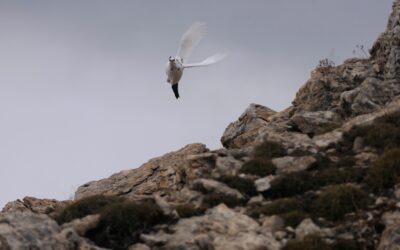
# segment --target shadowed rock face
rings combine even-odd
[[[239,118],[227,127],[221,139],[224,149],[210,150],[203,144],[190,144],[181,149],[151,160],[136,169],[122,171],[104,179],[87,183],[78,188],[75,195],[76,200],[95,195],[119,196],[137,202],[150,199],[172,220],[167,224],[152,226],[150,231],[141,231],[140,241],[129,241],[134,243],[129,249],[280,249],[295,238],[299,244],[330,244],[337,249],[399,249],[400,222],[398,210],[400,195],[400,171],[396,171],[400,161],[400,138],[398,131],[400,119],[400,0],[396,0],[385,32],[381,34],[371,49],[369,58],[352,58],[337,66],[318,67],[311,74],[311,78],[300,88],[291,106],[280,113],[258,104],[251,104]],[[100,249],[85,239],[102,221],[101,213],[87,216],[59,226],[50,218],[71,202],[27,197],[7,204],[0,214],[0,249]],[[390,149],[382,146],[382,141],[391,141]],[[388,187],[387,179],[395,180]],[[244,163],[249,167],[243,172]],[[378,192],[370,186],[378,186]],[[363,202],[351,200],[355,197]],[[330,197],[335,197],[330,205]],[[331,211],[333,206],[339,211]]]

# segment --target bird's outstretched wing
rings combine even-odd
[[[225,53],[218,53],[211,56],[202,61],[197,63],[183,64],[184,69],[185,68],[198,67],[210,65],[216,63],[220,61],[224,58],[225,58],[227,54]]]
[[[205,35],[206,35],[207,31],[207,27],[205,23],[201,22],[197,22],[193,24],[190,27],[182,37],[179,48],[177,53],[177,57],[179,57],[185,60],[189,57],[192,52],[194,48]]]

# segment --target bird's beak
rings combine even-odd
[[[172,87],[174,93],[177,100],[179,98],[178,85],[179,84],[173,84]]]

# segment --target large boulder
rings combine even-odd
[[[76,231],[72,227],[67,227],[63,229],[53,220],[47,216],[42,214],[37,214],[30,212],[6,212],[0,214],[0,249],[13,249],[17,250],[22,249],[38,249],[49,250],[58,249],[73,250],[94,249],[92,250],[103,249],[94,245],[87,240],[80,237]]]
[[[318,111],[314,112],[300,112],[291,117],[291,121],[297,129],[298,129],[303,133],[311,135],[320,134],[330,131],[337,128],[342,124],[342,120],[341,116],[334,112],[330,111]]]
[[[175,192],[183,188],[185,184],[188,180],[188,176],[196,177],[196,174],[188,173],[195,171],[198,166],[192,166],[190,156],[208,152],[206,146],[202,144],[190,144],[179,150],[151,160],[140,167],[136,169],[122,171],[107,178],[97,181],[90,182],[79,187],[75,194],[75,199],[79,199],[90,196],[102,194],[105,195],[113,195],[122,196],[127,198],[136,199],[141,196],[146,195],[150,195],[155,193],[166,194]]]
[[[222,204],[208,211],[205,215],[181,220],[170,228],[169,233],[162,231],[155,233],[141,236],[142,240],[150,247],[157,246],[162,246],[162,249],[178,249],[199,250],[204,249],[227,250],[240,250],[245,249],[250,250],[265,249],[274,250],[280,249],[281,244],[275,240],[270,232],[266,232],[258,223],[246,215],[236,212]]]
[[[265,126],[266,126],[268,122],[268,118],[277,113],[276,112],[264,106],[255,104],[251,104],[239,118],[238,120],[232,123],[226,128],[224,133],[221,139],[222,144],[227,148],[239,148],[252,143],[259,134],[260,129]]]

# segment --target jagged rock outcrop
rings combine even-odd
[[[226,129],[221,139],[223,145],[228,148],[238,148],[253,142],[258,135],[258,130],[262,127],[268,123],[268,118],[277,112],[263,106],[255,104],[251,104],[246,110],[239,118],[238,121],[231,123]]]
[[[202,144],[191,144],[178,151],[170,153],[158,158],[153,159],[139,168],[130,170],[122,171],[107,178],[102,180],[90,182],[79,187],[75,195],[76,199],[99,194],[123,196],[133,199],[145,195],[150,195],[154,193],[159,193],[164,194],[180,190],[188,180],[188,176],[197,175],[188,171],[196,172],[196,168],[187,168],[190,163],[190,156],[208,152],[208,149]]]
[[[32,197],[24,197],[22,201],[21,200],[17,200],[12,202],[7,203],[1,212],[17,212],[30,211],[35,213],[44,214],[50,214],[64,207],[70,203],[72,202],[70,201],[60,201],[53,199],[40,199]]]

